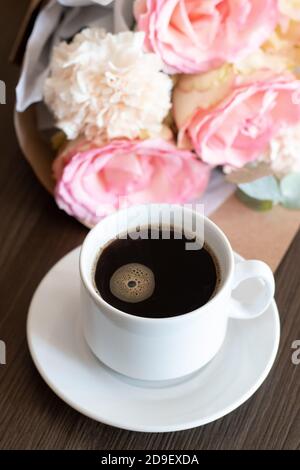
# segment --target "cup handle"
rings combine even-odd
[[[235,273],[232,288],[233,290],[237,289],[240,283],[249,279],[258,279],[262,281],[263,285],[262,289],[254,297],[251,302],[243,302],[236,299],[232,296],[231,298],[229,310],[229,317],[237,319],[251,319],[260,316],[267,308],[270,304],[274,296],[275,288],[275,283],[272,271],[271,270],[268,265],[261,261],[255,260],[247,260],[238,263],[235,267]]]

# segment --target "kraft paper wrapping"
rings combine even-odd
[[[51,193],[53,193],[54,187],[54,181],[51,168],[53,159],[53,152],[49,144],[44,141],[37,129],[36,116],[34,106],[32,106],[22,113],[15,112],[14,120],[15,128],[19,144],[25,157],[32,168],[35,174],[43,186]]]
[[[296,211],[286,209],[281,206],[274,207],[271,211],[265,212],[259,212],[247,207],[234,196],[233,194],[210,218],[222,229],[229,239],[234,250],[247,259],[259,259],[264,261],[275,271],[300,227],[300,210]]]

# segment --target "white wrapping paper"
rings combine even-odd
[[[42,9],[37,18],[31,35],[28,41],[21,74],[20,78],[16,91],[16,108],[18,112],[23,112],[32,104],[42,101],[42,93],[44,80],[48,73],[48,66],[52,49],[55,44],[64,39],[69,39],[85,26],[96,24],[104,28],[108,31],[113,31],[114,27],[114,20],[112,0],[50,0],[48,4]]]

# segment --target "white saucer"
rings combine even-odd
[[[37,288],[29,310],[27,326],[27,338],[33,360],[42,377],[57,395],[72,407],[87,416],[103,423],[130,430],[148,432],[160,432],[175,431],[203,425],[226,415],[246,401],[259,387],[267,376],[274,362],[279,344],[280,328],[278,312],[275,301],[261,317],[251,320],[230,320],[227,337],[221,351],[207,366],[187,378],[171,382],[158,383],[136,381],[122,376],[103,365],[90,351],[82,336],[79,311],[79,247],[59,261],[48,273]],[[247,292],[251,296],[255,293]]]

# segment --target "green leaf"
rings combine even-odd
[[[300,173],[291,173],[285,177],[280,181],[281,199],[282,205],[288,208],[293,209],[300,209]]]
[[[256,180],[249,183],[241,184],[238,187],[243,193],[252,199],[260,201],[266,201],[271,202],[274,204],[280,203],[281,197],[279,186],[277,180],[274,176],[265,176],[267,177],[260,178]]]
[[[249,207],[258,211],[267,211],[272,209],[273,205],[273,201],[269,200],[261,200],[253,198],[249,196],[241,190],[238,188],[236,192],[236,194],[239,200]]]

